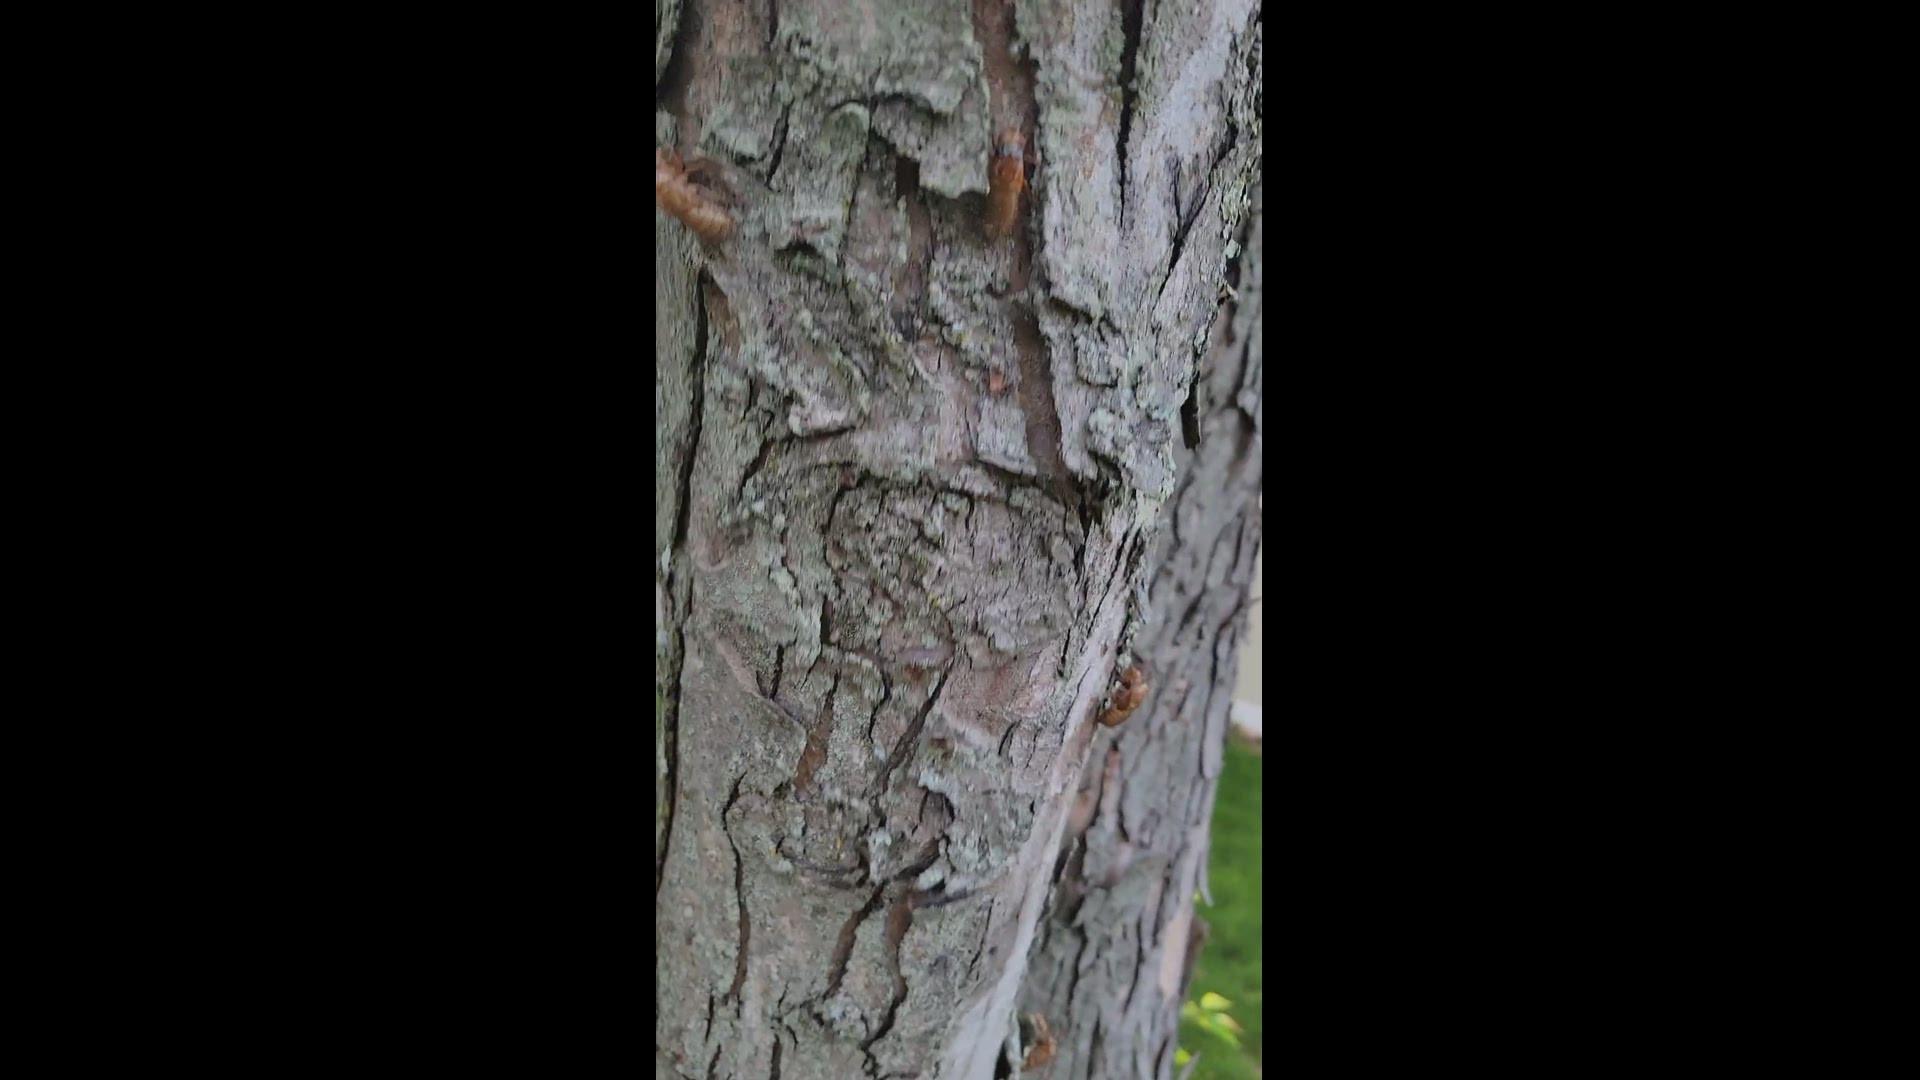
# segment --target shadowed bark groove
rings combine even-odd
[[[738,911],[738,933],[734,979],[726,994],[726,999],[737,1003],[746,976],[751,935],[751,922],[747,906],[744,883],[743,866],[737,844],[728,829],[727,836],[734,860],[734,888]],[[727,805],[721,813],[723,823],[738,799],[740,780],[736,781]]]
[[[1057,1075],[1087,1076],[1097,1056],[1115,1076],[1161,1069],[1183,962],[1164,961],[1206,837],[1187,828],[1209,802],[1225,708],[1210,683],[1229,677],[1239,610],[1175,595],[1189,581],[1230,592],[1258,544],[1216,501],[1248,474],[1186,475],[1220,449],[1257,443],[1259,375],[1257,346],[1214,347],[1224,324],[1247,331],[1246,217],[1258,167],[1242,49],[1252,0],[1215,0],[1190,11],[1098,0],[847,5],[840,0],[658,1],[656,143],[679,146],[730,187],[731,235],[703,242],[657,211],[656,453],[659,767],[674,796],[656,827],[658,1061],[661,1076],[979,1080],[1016,1069],[1017,1007],[1034,1000],[1061,1036]],[[989,243],[981,220],[996,132],[1025,134],[1031,174],[1012,236]],[[1095,723],[1124,653],[1155,666],[1148,704],[1120,730]],[[1173,207],[1167,158],[1212,180]],[[1145,719],[1176,702],[1186,728]],[[1097,1000],[1111,1015],[1066,1015]],[[1162,552],[1170,518],[1183,542]],[[1244,302],[1220,304],[1229,279]]]
[[[686,89],[692,78],[692,65],[696,60],[696,50],[690,47],[699,16],[692,8],[701,0],[656,0],[656,110],[668,113],[684,122]]]
[[[872,794],[878,794],[887,788],[894,772],[916,742],[939,698],[953,669],[953,663],[949,663],[943,671],[910,725],[887,758],[884,767],[876,779]]]
[[[1122,104],[1116,148],[1116,161],[1119,179],[1120,218],[1123,224],[1126,218],[1128,137],[1137,100],[1136,68],[1142,28],[1145,0],[1119,0],[1122,18],[1123,45],[1119,81],[1122,98]]]
[[[849,917],[842,927],[828,965],[829,974],[825,991],[821,995],[824,1000],[837,992],[844,977],[860,925],[880,907],[885,887],[877,887],[867,901]]]
[[[656,558],[666,568],[666,581],[657,581],[656,616],[661,623],[656,649],[657,779],[662,801],[656,807],[656,895],[662,883],[678,800],[679,756],[679,705],[689,580],[683,566],[676,574],[672,564],[677,553],[684,553],[693,463],[704,415],[703,371],[707,347],[708,322],[702,275],[678,256],[689,252],[688,244],[669,233],[662,238],[656,260],[656,287],[664,312],[684,311],[690,318],[663,320],[657,343],[657,363],[666,367],[671,390],[664,385],[656,395],[656,476],[665,468],[675,481],[660,509],[663,521],[671,521],[671,533],[656,535]],[[657,136],[671,141],[676,124],[664,117],[657,125]]]
[[[885,1017],[876,1032],[861,1044],[863,1051],[870,1050],[873,1044],[883,1038],[892,1030],[900,1005],[907,995],[907,982],[900,964],[900,946],[912,924],[913,916],[913,899],[910,893],[902,891],[890,907],[887,924],[887,944],[890,951],[890,966],[894,979],[894,992]]]

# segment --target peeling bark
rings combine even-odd
[[[1237,611],[1219,606],[1252,565],[1258,514],[1227,502],[1258,487],[1257,247],[1247,229],[1258,169],[1258,14],[1248,0],[1169,11],[1137,0],[847,4],[834,0],[657,0],[657,142],[703,158],[730,194],[733,235],[706,245],[657,212],[656,559],[659,810],[656,831],[660,1075],[838,1080],[890,1076],[986,1080],[1018,1049],[1017,1009],[1046,1012],[1061,1045],[1050,1076],[1164,1076],[1180,979],[1232,675]],[[991,244],[981,230],[991,133],[1006,125],[1032,134],[1041,159],[1013,238]],[[1145,655],[1160,688],[1124,727],[1096,724],[1124,653]],[[1062,914],[1092,904],[1109,919],[1098,932]],[[1158,666],[1187,686],[1173,700]]]

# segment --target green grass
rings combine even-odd
[[[1261,756],[1235,735],[1229,738],[1214,811],[1208,882],[1215,905],[1198,904],[1197,912],[1210,926],[1210,935],[1198,958],[1189,997],[1196,1002],[1210,992],[1230,1001],[1224,1012],[1241,1027],[1238,1046],[1193,1018],[1182,1018],[1180,1047],[1202,1058],[1192,1074],[1193,1080],[1249,1080],[1261,1076],[1262,1045],[1261,910]]]

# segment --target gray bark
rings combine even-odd
[[[1148,563],[1153,569],[1149,614],[1134,645],[1158,689],[1127,723],[1097,743],[1084,769],[1054,872],[1048,911],[1029,962],[1019,1011],[1046,1017],[1060,1048],[1053,1069],[1033,1074],[1050,1078],[1168,1077],[1176,1044],[1179,1006],[1187,999],[1195,951],[1205,936],[1193,899],[1204,892],[1210,821],[1260,537],[1261,431],[1261,208],[1258,188],[1239,258],[1230,273],[1237,296],[1219,322],[1204,360],[1191,411],[1200,435],[1195,448],[1176,447],[1179,487],[1165,508]]]
[[[1016,1011],[1042,1011],[1062,1039],[1046,1075],[1165,1077],[1233,672],[1232,643],[1258,538],[1257,214],[1259,21],[1251,0],[1148,5],[1059,0],[943,2],[657,0],[657,141],[715,161],[732,192],[733,236],[710,246],[656,211],[657,764],[664,795],[656,816],[658,1076],[987,1080],[1017,1043]],[[1022,129],[1042,156],[1015,237],[992,245],[980,230],[993,132]],[[1118,666],[1140,651],[1157,689],[1121,729],[1095,723]]]

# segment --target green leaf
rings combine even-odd
[[[1212,1022],[1205,1022],[1201,1025],[1210,1033],[1226,1042],[1236,1050],[1242,1048],[1242,1043],[1236,1034],[1222,1025]]]
[[[1201,1006],[1211,1012],[1221,1012],[1231,1006],[1231,1001],[1216,993],[1210,991],[1203,994],[1200,1000]]]
[[[1183,1066],[1191,1059],[1191,1054],[1183,1048],[1177,1048],[1174,1063],[1178,1066]]]

